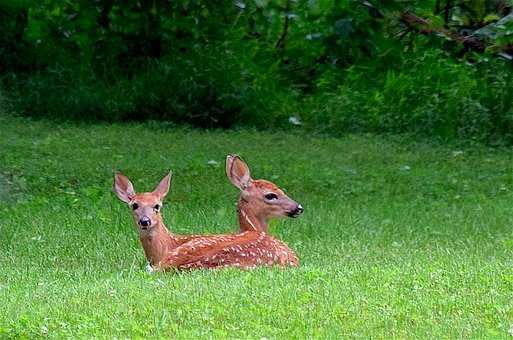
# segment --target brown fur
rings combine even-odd
[[[131,183],[126,176],[119,173],[115,175],[114,190],[118,197],[132,208],[136,203],[136,209],[132,210],[135,223],[138,228],[140,240],[147,259],[153,267],[160,270],[210,268],[234,266],[232,267],[249,268],[261,265],[298,266],[298,260],[295,254],[282,242],[272,237],[264,231],[262,225],[258,224],[257,230],[245,231],[239,234],[231,235],[194,235],[180,236],[169,232],[163,222],[158,206],[162,206],[162,202],[168,190],[171,178],[170,174],[165,177],[153,192],[136,194]],[[247,202],[242,205],[241,211],[248,215],[250,219],[256,219],[257,223],[262,216],[257,213],[260,209],[254,208]],[[151,220],[151,226],[143,227],[139,222],[143,217]],[[260,183],[255,188],[260,187]]]
[[[226,172],[229,179],[241,192],[239,197],[238,206],[238,215],[240,230],[242,232],[254,230],[268,232],[268,218],[288,216],[299,208],[301,209],[299,215],[302,211],[302,207],[296,202],[290,198],[278,187],[273,183],[266,180],[253,180],[250,175],[250,170],[246,163],[237,155],[228,155],[226,162]],[[277,197],[271,201],[265,198],[265,194],[273,194]]]

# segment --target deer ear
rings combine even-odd
[[[128,178],[118,171],[115,175],[114,186],[113,184],[113,189],[118,198],[125,203],[129,203],[135,195],[135,192],[132,184]]]
[[[161,201],[168,193],[170,185],[172,175],[170,171],[161,181],[154,190],[153,193],[154,194],[158,196]]]
[[[241,190],[243,190],[247,188],[251,182],[250,170],[246,163],[237,155],[228,155],[226,161],[226,173],[228,178],[235,186]]]

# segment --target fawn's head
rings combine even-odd
[[[263,218],[287,216],[297,218],[304,210],[300,204],[290,198],[277,186],[273,183],[266,180],[255,180],[251,178],[249,168],[245,162],[238,155],[228,155],[226,162],[226,172],[229,179],[235,186],[241,190],[241,200],[246,201],[256,216]]]
[[[160,211],[162,207],[162,203],[169,190],[171,177],[171,173],[165,176],[154,190],[153,192],[140,193],[136,193],[132,184],[128,178],[122,174],[118,172],[115,176],[113,189],[119,199],[128,204],[128,205],[132,211],[135,224],[137,225],[140,232],[145,232],[149,231],[162,221]]]

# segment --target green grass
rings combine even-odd
[[[364,136],[349,136],[339,139],[254,131],[206,132],[163,127],[156,123],[121,125],[66,125],[2,116],[0,122],[0,337],[31,338],[36,336],[98,338],[153,336],[179,338],[207,337],[268,338],[413,337],[474,338],[507,337],[513,330],[513,150],[434,145],[403,138]],[[236,230],[235,205],[238,193],[224,176],[224,155],[237,152],[249,163],[254,177],[270,179],[282,187],[307,209],[300,219],[275,221],[270,231],[297,251],[302,263],[298,269],[219,270],[149,275],[144,270],[145,261],[128,209],[110,193],[114,169],[123,170],[133,181],[137,191],[151,190],[169,168],[174,172],[171,191],[162,213],[169,228],[180,233],[224,233]],[[219,162],[218,166],[207,164],[211,159]]]

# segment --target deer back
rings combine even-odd
[[[160,268],[164,270],[172,268],[181,269],[206,268],[231,267],[252,268],[261,265],[271,266],[273,265],[288,266],[298,266],[298,260],[294,253],[282,242],[263,232],[248,231],[237,235],[223,235],[199,237],[184,244],[175,249],[159,264]]]

